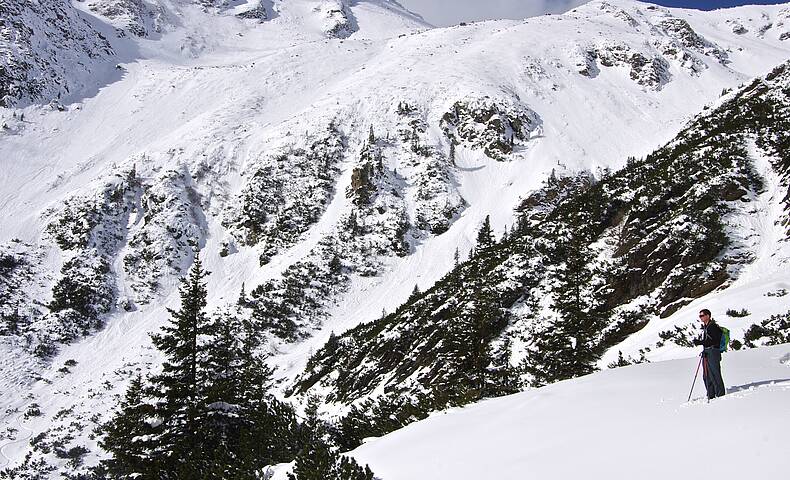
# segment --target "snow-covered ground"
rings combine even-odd
[[[783,479],[790,468],[787,433],[790,428],[790,344],[754,350],[725,353],[721,364],[728,394],[708,403],[699,377],[690,403],[687,399],[698,359],[690,358],[617,368],[436,415],[369,442],[350,453],[361,464],[368,463],[379,478],[388,480],[557,479],[583,478],[592,480],[617,479],[718,478],[737,479],[742,478]]]

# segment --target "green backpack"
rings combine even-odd
[[[722,330],[722,335],[720,344],[719,349],[721,353],[727,352],[730,341],[730,332],[728,328],[720,326],[721,332]]]

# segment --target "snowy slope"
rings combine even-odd
[[[512,479],[562,479],[569,478],[614,479],[636,478],[649,479],[714,477],[784,479],[789,465],[786,433],[790,423],[786,408],[790,391],[790,344],[725,354],[722,366],[728,394],[707,404],[699,378],[691,402],[686,402],[697,362],[695,358],[618,368],[435,415],[378,439],[374,439],[350,453],[361,464],[368,463],[379,478],[390,480],[425,478],[458,480],[483,478]]]
[[[49,364],[31,357],[28,338],[3,337],[0,347],[7,361],[0,372],[0,412],[4,425],[15,425],[33,402],[42,406],[42,416],[27,418],[1,447],[0,466],[19,462],[27,450],[25,439],[52,426],[55,414],[73,407],[79,412],[106,412],[134,369],[157,368],[148,337],[167,319],[165,307],[178,305],[172,289],[188,258],[187,236],[197,236],[209,272],[210,307],[235,301],[243,284],[248,290],[282,276],[299,261],[328,262],[319,246],[328,239],[346,249],[344,263],[351,272],[340,290],[324,300],[323,311],[298,342],[272,341],[273,361],[285,385],[304,369],[308,356],[330,336],[399,307],[416,284],[427,288],[451,268],[455,247],[465,256],[485,215],[499,232],[514,220],[514,207],[554,169],[564,172],[622,166],[629,155],[643,155],[674,136],[685,121],[722,93],[788,59],[787,6],[744,7],[713,12],[666,9],[630,1],[594,2],[563,15],[435,29],[391,1],[266,1],[267,20],[237,18],[253,1],[232,9],[173,0],[143,4],[166,6],[161,26],[143,20],[148,33],[140,38],[120,33],[109,40],[118,56],[100,65],[118,77],[85,89],[61,110],[41,105],[58,96],[55,90],[26,108],[0,108],[0,113],[0,208],[0,243],[24,251],[34,269],[12,292],[46,320],[53,288],[69,260],[94,258],[93,244],[77,249],[60,248],[47,226],[64,218],[65,205],[112,197],[108,187],[124,183],[116,174],[137,172],[124,188],[125,204],[88,233],[91,243],[118,234],[101,254],[109,268],[100,279],[110,293],[104,328],[86,338],[62,346]],[[297,199],[316,198],[317,218],[298,226],[297,236],[275,238],[276,253],[262,266],[263,245],[245,243],[227,220],[258,172],[275,164],[280,153],[296,162],[332,124],[344,146],[326,179],[327,189],[313,197],[296,188],[277,207],[302,206]],[[382,245],[391,231],[390,218],[357,208],[348,194],[372,125],[385,158],[380,200],[407,219],[406,253],[383,248],[373,276],[359,274],[367,265],[358,244]],[[460,102],[487,102],[487,96],[502,116],[529,110],[535,122],[501,163],[487,155],[479,142],[441,121]],[[446,232],[420,227],[416,214],[446,202],[452,212]],[[344,224],[352,212],[364,213],[372,232],[361,240],[343,242]],[[169,252],[129,274],[124,259],[146,258],[145,241]],[[306,184],[316,178],[292,176],[294,169],[281,168],[278,179],[283,185]],[[432,164],[414,152],[399,131],[404,130],[431,152]],[[106,16],[93,18],[102,31],[134,27]],[[450,160],[450,130],[460,136],[454,165]],[[171,217],[169,210],[153,207],[160,200],[182,214]],[[415,108],[409,115],[396,112],[401,101]],[[69,358],[78,362],[66,373],[58,371]],[[78,3],[79,14],[99,11]],[[491,126],[469,121],[470,131]],[[763,281],[762,270],[755,270],[755,281]],[[422,192],[440,192],[422,201]],[[124,311],[130,298],[136,309]],[[96,443],[76,434],[92,448]]]

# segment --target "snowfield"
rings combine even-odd
[[[695,358],[636,365],[609,370],[436,415],[369,442],[350,453],[361,464],[368,463],[379,478],[387,480],[558,479],[583,478],[593,480],[616,479],[718,478],[735,479],[744,478],[785,479],[790,468],[787,433],[790,428],[790,344],[753,350],[725,353],[721,362],[728,395],[707,403],[700,373],[691,402],[686,402],[697,362]]]

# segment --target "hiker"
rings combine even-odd
[[[725,395],[725,389],[722,377],[720,364],[721,360],[721,352],[720,348],[722,339],[723,331],[711,318],[711,312],[707,309],[703,309],[698,313],[703,325],[702,337],[694,340],[694,344],[703,346],[702,358],[703,366],[703,378],[707,392],[707,399],[711,399]]]

